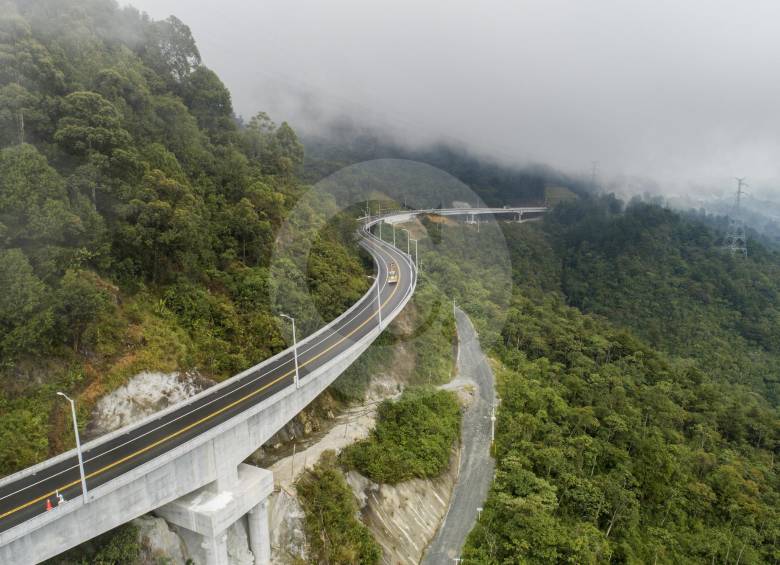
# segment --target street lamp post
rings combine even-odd
[[[373,275],[367,275],[367,277],[376,281],[377,306],[378,320],[379,328],[381,332],[382,327],[381,298],[379,287],[379,281],[377,277]]]
[[[82,454],[75,407],[75,402],[65,394],[61,392],[57,392],[56,394],[66,399],[70,404],[77,451],[80,473],[80,477],[82,488],[83,499],[86,504],[87,500],[87,487]]]
[[[299,368],[297,348],[297,338],[296,329],[295,318],[280,312],[280,316],[285,318],[291,321],[292,325],[293,340],[294,354],[295,376],[294,380],[296,389],[300,388],[299,373]]]
[[[407,255],[411,254],[410,253],[410,246],[411,234],[409,230],[405,228],[401,228],[401,230],[407,233]]]
[[[396,231],[395,224],[390,224],[392,225],[393,233],[393,245],[395,248],[396,244]]]
[[[490,416],[491,424],[491,443],[495,441],[495,429],[496,415],[496,411],[495,402],[492,407],[491,418]]]
[[[418,262],[418,241],[419,240],[415,239],[410,240],[413,241],[415,245],[415,267],[418,267],[419,269]]]

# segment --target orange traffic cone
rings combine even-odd
[[[47,512],[52,510],[53,508],[52,504],[50,499],[47,498],[46,503],[46,510]]]

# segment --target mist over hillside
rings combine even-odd
[[[584,194],[594,189],[589,180],[569,175],[545,165],[537,164],[522,167],[503,164],[493,157],[475,153],[464,145],[449,141],[441,141],[428,144],[408,144],[398,139],[394,134],[367,126],[362,126],[346,118],[333,120],[328,127],[320,127],[315,133],[303,134],[302,139],[305,149],[305,157],[302,174],[307,181],[315,182],[347,165],[375,159],[395,158],[419,161],[441,169],[454,176],[474,190],[488,205],[542,205],[547,201],[546,193],[549,188],[564,187],[577,193]]]

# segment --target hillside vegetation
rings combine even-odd
[[[465,225],[439,225],[422,247],[428,278],[453,291],[496,357],[500,403],[495,449],[498,471],[482,516],[469,539],[463,556],[469,563],[772,563],[780,561],[780,476],[776,463],[780,448],[780,414],[777,407],[775,326],[778,255],[755,244],[747,260],[732,257],[720,248],[720,236],[701,223],[655,205],[638,202],[627,205],[607,196],[563,203],[539,224],[501,224],[512,262],[513,287],[502,327],[494,328],[501,294],[489,269],[480,277],[448,247],[433,248],[433,239],[477,237],[475,228]]]
[[[349,565],[353,564],[372,565],[381,562],[381,549],[366,526],[357,519],[359,509],[353,493],[336,463],[336,454],[331,451],[326,451],[314,467],[306,471],[295,486],[305,514],[305,525],[310,554],[310,562],[338,565]]]
[[[780,402],[780,254],[751,240],[748,258],[733,257],[722,249],[722,236],[700,222],[659,206],[635,201],[624,208],[615,198],[603,197],[557,207],[544,223],[544,232],[561,267],[560,288],[569,303],[584,311],[602,315],[619,325],[628,327],[653,345],[673,355],[694,358],[708,374],[718,379],[750,386],[776,405]]]
[[[504,332],[506,345],[496,349],[503,365],[498,374],[500,405],[496,442],[497,474],[482,518],[472,533],[464,557],[475,563],[773,563],[780,560],[780,480],[776,460],[780,430],[779,414],[746,388],[723,383],[691,362],[669,358],[624,331],[575,310],[550,297],[540,305],[518,297]]]
[[[368,437],[349,446],[341,453],[340,462],[348,468],[353,468],[376,483],[394,484],[415,478],[436,478],[448,469],[455,441],[460,438],[460,407],[454,392],[423,388],[419,389],[407,389],[398,400],[386,400],[378,407],[376,425]]]
[[[306,277],[271,277],[269,266],[275,232],[303,189],[294,175],[303,158],[303,148],[288,124],[277,125],[261,112],[244,124],[234,116],[230,94],[213,71],[204,66],[188,27],[174,17],[158,22],[109,0],[0,1],[0,289],[0,476],[69,447],[71,434],[64,404],[53,393],[61,389],[78,397],[82,423],[94,401],[139,370],[196,370],[218,380],[248,367],[281,349],[290,338],[287,326],[280,324],[268,300],[278,280],[294,279],[279,291],[293,305],[299,293],[311,292],[323,318],[333,318],[367,288],[364,267],[352,243],[355,223],[341,217],[320,234],[309,234],[315,243]],[[317,313],[309,310],[296,313],[302,331],[311,330]]]

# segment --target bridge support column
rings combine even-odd
[[[204,537],[201,544],[205,557],[205,565],[228,565],[227,536],[227,532],[223,532],[213,537]]]
[[[249,465],[239,464],[235,477],[205,486],[156,510],[156,514],[185,531],[183,537],[188,548],[194,561],[208,565],[227,565],[228,556],[227,545],[227,529],[248,513],[250,547],[255,557],[255,564],[270,564],[270,539],[266,500],[273,491],[273,477],[272,472]],[[194,539],[198,541],[194,545],[188,541]],[[224,485],[230,485],[226,490]]]
[[[255,565],[270,565],[271,561],[271,550],[267,500],[264,500],[252,509],[248,514],[249,534],[250,549],[254,555],[255,561]]]

